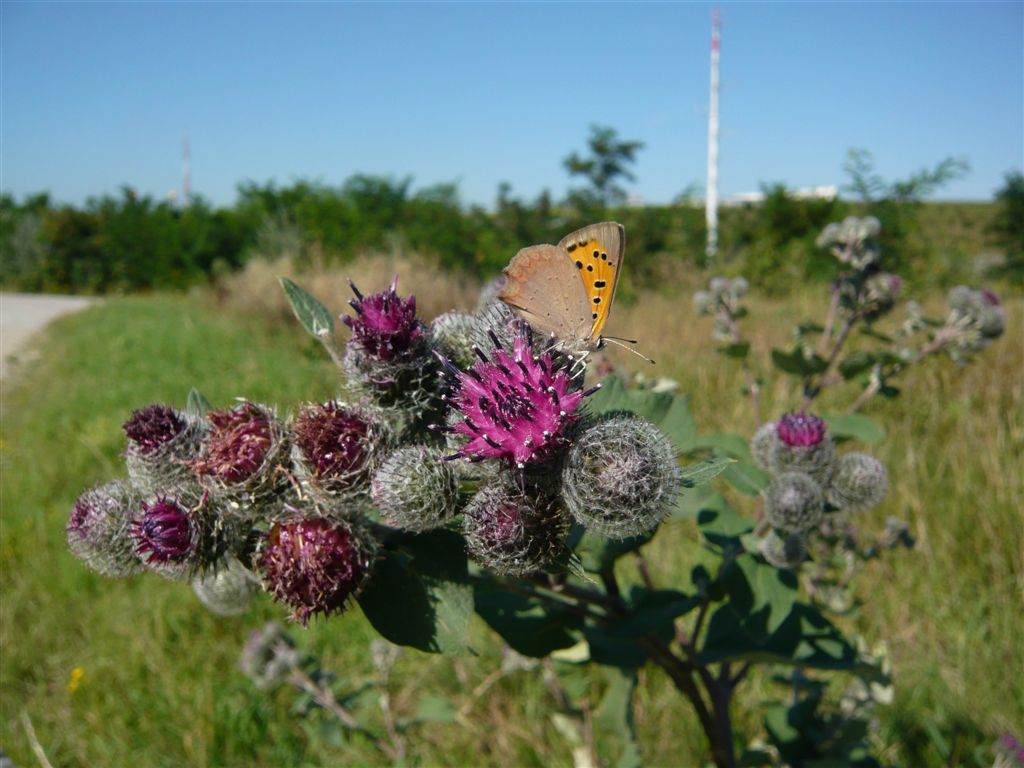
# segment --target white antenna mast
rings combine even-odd
[[[715,9],[712,14],[711,58],[710,77],[710,94],[708,128],[708,152],[706,202],[707,243],[706,252],[708,264],[714,259],[718,248],[718,138],[720,34],[720,22],[719,11]]]

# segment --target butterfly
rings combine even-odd
[[[504,270],[506,282],[498,296],[535,330],[555,336],[570,348],[588,351],[601,348],[607,339],[602,333],[610,312],[623,262],[625,243],[625,228],[617,222],[604,222],[590,225],[567,235],[557,245],[543,244],[521,249]]]

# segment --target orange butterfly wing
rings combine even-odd
[[[569,256],[584,284],[591,313],[590,340],[598,340],[609,315],[624,257],[625,240],[624,227],[616,222],[603,222],[585,227],[566,236],[558,244]]]

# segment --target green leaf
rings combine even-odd
[[[620,378],[611,375],[602,382],[602,388],[587,400],[588,407],[593,414],[630,413],[645,419],[655,425],[671,439],[677,451],[684,451],[695,437],[697,428],[689,408],[688,396],[640,389],[628,389]]]
[[[213,406],[209,402],[196,388],[192,388],[188,395],[185,408],[186,412],[198,418],[206,415],[209,411],[213,410]]]
[[[621,540],[612,540],[587,530],[581,526],[573,525],[568,538],[568,544],[577,554],[584,568],[589,572],[598,573],[611,567],[619,557],[637,550],[652,539],[657,529]]]
[[[621,745],[617,768],[640,768],[642,762],[637,741],[633,712],[633,697],[637,682],[636,673],[612,668],[605,670],[610,682],[595,713],[595,719],[602,733],[614,735],[616,739]]]
[[[791,665],[830,670],[854,670],[863,675],[872,675],[874,668],[859,659],[856,651],[837,628],[816,609],[806,604],[796,603],[788,616],[774,632],[767,632],[767,612],[763,611],[743,617],[738,614],[730,602],[726,602],[711,615],[703,647],[697,657],[698,663],[707,664],[733,660],[743,660]]]
[[[775,632],[788,616],[796,601],[798,584],[795,575],[790,571],[775,569],[760,558],[748,553],[740,556],[727,565],[720,576],[733,608],[754,632],[759,628],[763,617],[766,633]],[[746,617],[764,613],[753,622]]]
[[[838,364],[838,369],[843,378],[848,380],[870,369],[876,363],[876,358],[874,354],[866,351],[858,351],[848,355]]]
[[[822,373],[827,369],[828,365],[826,360],[817,354],[813,354],[809,357],[805,356],[802,349],[798,348],[789,353],[779,349],[773,349],[771,353],[773,363],[780,370],[787,373],[800,376],[807,376]]]
[[[632,587],[628,601],[629,613],[625,618],[616,620],[608,626],[608,634],[615,637],[626,638],[638,638],[652,634],[670,639],[673,635],[673,621],[697,607],[701,602],[700,598],[670,589],[651,590],[643,587]]]
[[[476,611],[493,630],[503,638],[508,645],[522,655],[541,658],[557,650],[572,647],[578,642],[583,623],[582,617],[568,610],[546,604],[532,598],[510,592],[499,585],[483,581],[477,583],[474,593]]]
[[[771,476],[766,472],[748,462],[742,461],[734,463],[726,468],[723,477],[739,492],[749,496],[756,496],[771,482]]]
[[[717,351],[725,356],[736,359],[743,359],[748,355],[750,348],[750,342],[744,341],[730,344],[718,348]]]
[[[730,466],[736,463],[735,459],[724,457],[716,457],[691,465],[682,468],[682,482],[683,488],[694,488],[709,482],[721,473],[728,470]]]
[[[869,418],[860,414],[847,414],[825,415],[824,418],[827,424],[830,435],[836,439],[856,439],[869,444],[879,443],[886,436],[883,428]]]
[[[710,485],[703,485],[693,489],[685,489],[681,492],[671,515],[672,519],[691,519],[696,518],[701,509],[707,507],[718,494]]]
[[[371,580],[358,599],[365,615],[378,632],[393,643],[410,646],[425,651],[455,655],[468,652],[467,634],[474,603],[462,537],[451,531],[441,530],[403,538],[395,548],[389,549],[376,565]]]
[[[324,305],[291,280],[281,276],[280,283],[296,317],[309,334],[320,340],[334,332],[334,318]]]
[[[706,449],[712,449],[721,454],[750,463],[752,459],[749,448],[748,441],[742,436],[730,433],[714,433],[698,437],[693,441],[691,450]]]
[[[674,395],[672,404],[660,422],[656,424],[671,440],[677,452],[681,452],[696,438],[697,432],[696,424],[689,407],[689,397],[685,395]]]
[[[722,536],[739,536],[753,529],[754,525],[753,521],[737,512],[723,495],[719,494],[712,498],[709,502],[698,514],[698,523],[704,536],[711,534]]]

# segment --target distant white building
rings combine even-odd
[[[794,189],[787,189],[787,194],[794,199],[803,200],[834,200],[838,195],[838,187],[834,185],[821,185],[817,186]],[[721,204],[728,206],[738,206],[746,204],[757,204],[765,201],[765,192],[758,191],[740,193],[726,197]]]

